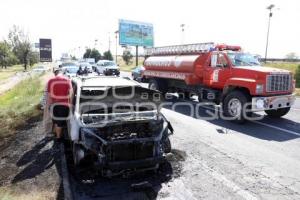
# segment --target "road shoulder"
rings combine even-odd
[[[55,147],[52,139],[45,137],[45,135],[42,131],[42,122],[40,118],[31,122],[24,127],[15,135],[15,139],[11,142],[9,146],[0,152],[1,163],[0,166],[0,197],[6,199],[62,199],[63,192],[60,175],[61,166],[60,159],[60,152],[58,147]]]

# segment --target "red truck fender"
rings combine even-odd
[[[226,81],[223,91],[223,95],[225,95],[230,91],[233,89],[240,89],[247,90],[250,95],[255,95],[256,93],[256,87],[257,81],[255,79],[239,78],[231,78]]]

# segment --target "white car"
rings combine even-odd
[[[93,72],[93,68],[91,64],[87,62],[80,62],[79,65],[79,67],[81,67],[83,71],[86,67],[88,71],[88,73],[92,73]]]
[[[63,70],[64,75],[70,78],[74,77],[76,76],[79,69],[79,67],[77,66],[65,66],[67,67],[62,67],[62,72]]]
[[[38,73],[39,74],[47,72],[49,69],[47,67],[43,66],[39,66],[35,67],[32,71],[35,73]]]
[[[120,70],[116,63],[114,61],[104,60],[100,60],[97,62],[96,71],[99,74],[103,74],[107,76],[112,75],[114,75],[119,76],[120,74]]]

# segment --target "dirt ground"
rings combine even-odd
[[[28,120],[26,126],[20,127],[6,145],[0,147],[0,200],[22,199],[36,199],[40,200],[47,199],[63,199],[63,189],[60,176],[60,168],[61,168],[59,148],[55,145],[53,140],[49,137],[46,137],[43,131],[42,112],[39,116]],[[43,83],[46,84],[47,80],[52,76],[52,73],[48,73],[41,77]]]
[[[29,199],[62,199],[62,185],[60,177],[60,155],[59,148],[56,146],[51,138],[45,137],[42,126],[41,115],[38,118],[30,119],[25,127],[20,128],[14,139],[7,148],[1,150],[0,155],[1,160],[0,163],[0,200],[20,199],[24,200]]]

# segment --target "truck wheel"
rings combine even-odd
[[[290,107],[285,107],[287,108],[280,108],[276,110],[265,110],[265,113],[271,118],[279,118],[285,115],[290,111]]]
[[[151,79],[149,83],[149,87],[148,85],[149,89],[155,90],[159,90],[159,86],[157,81],[155,79]]]
[[[223,111],[225,116],[232,118],[233,121],[239,123],[244,123],[246,119],[245,116],[244,110],[244,106],[248,101],[247,95],[240,91],[233,91],[226,96],[223,102]],[[247,113],[247,115],[250,115],[250,113]]]

